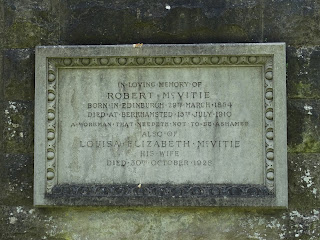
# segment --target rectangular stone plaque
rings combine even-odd
[[[286,112],[285,65],[285,45],[281,43],[268,44],[208,44],[186,45],[164,45],[78,46],[37,47],[36,52],[35,152],[35,173],[34,204],[38,206],[54,205],[193,206],[254,206],[287,207]]]

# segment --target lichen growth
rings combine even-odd
[[[295,91],[294,93],[289,96],[292,98],[306,98],[306,96],[308,96],[307,98],[316,98],[317,96],[313,91],[311,83],[304,83],[300,81],[301,82],[295,83],[293,83]]]
[[[40,44],[41,43],[41,39],[47,35],[48,34],[45,29],[39,26],[38,24],[26,21],[18,21],[13,23],[10,27],[6,29],[6,38],[5,47],[10,48],[32,48]]]
[[[288,152],[293,153],[303,152],[306,153],[315,153],[320,152],[320,142],[318,138],[315,137],[313,133],[308,132],[304,132],[303,134],[302,132],[302,143],[295,145],[288,146]]]

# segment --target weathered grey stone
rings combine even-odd
[[[2,50],[0,50],[0,112],[3,114],[0,114],[0,153],[4,152],[3,151],[3,134],[4,118],[4,100],[3,102],[4,95],[3,78],[3,59]]]
[[[5,132],[3,131],[4,127],[4,116],[3,116],[4,114],[1,114],[0,117],[0,133],[1,133]],[[4,141],[3,134],[0,134],[0,153],[3,153]],[[0,111],[3,113],[4,111],[4,105],[3,101],[0,101]]]
[[[191,209],[181,208],[90,208],[73,209],[75,208],[36,209],[25,207],[0,207],[0,215],[9,217],[1,219],[0,234],[8,238],[19,239],[21,235],[28,239],[39,239],[44,238],[56,240],[65,239],[80,239],[84,236],[88,239],[95,239],[99,240],[108,239],[114,240],[119,239],[152,239],[156,238],[162,240],[170,238],[181,240],[185,239],[190,240],[197,238],[202,239],[226,240],[247,239],[254,238],[256,236],[262,236],[266,239],[270,240],[277,239],[285,239],[287,226],[289,220],[285,213],[279,210],[275,211],[257,210],[253,211],[225,208],[221,209],[217,208],[196,208]]]
[[[1,1],[0,4],[0,35],[3,36],[4,36],[5,29],[4,28],[4,20],[5,22],[4,15],[4,10],[3,1]],[[0,37],[0,46],[3,46],[4,44],[4,38],[2,37]],[[2,47],[0,47],[0,48],[2,52]],[[2,72],[1,70],[0,72]]]
[[[281,1],[271,1],[264,1],[263,20],[263,33],[264,41],[269,42],[285,41],[289,45],[299,46],[304,45],[319,45],[320,30],[318,26],[318,20],[320,16],[320,6],[318,1],[285,0]]]
[[[295,238],[304,239],[316,239],[320,237],[319,212],[320,208],[319,193],[319,186],[320,182],[319,175],[319,153],[290,153],[288,156],[289,196],[289,208],[288,217],[290,220],[287,231],[287,239]]]
[[[0,101],[3,101],[4,97],[4,84],[3,86],[4,81],[3,76],[3,51],[4,50],[0,49],[0,87],[1,85],[0,94]]]
[[[37,49],[36,144],[36,181],[35,203],[65,204],[70,200],[58,202],[65,197],[75,200],[72,204],[90,204],[90,200],[82,201],[80,196],[87,194],[96,200],[91,204],[142,205],[228,205],[287,206],[286,163],[286,145],[284,59],[284,44],[246,44],[221,45],[205,44],[201,45],[149,45],[137,48],[132,46],[68,47],[42,47]],[[44,189],[48,195],[44,199]],[[274,58],[265,56],[273,54]],[[46,182],[38,180],[46,178]]]
[[[311,99],[289,99],[288,102],[288,148],[289,152],[306,152],[304,153],[313,152],[320,152],[319,134],[320,136],[318,124],[319,120],[319,112],[320,102],[317,98],[316,100]]]
[[[161,240],[170,239],[186,240],[199,239],[229,240],[244,239],[253,239],[257,236],[270,240],[275,239],[279,239],[286,236],[286,228],[288,220],[285,214],[279,210],[275,211],[245,211],[240,209],[220,208],[195,208],[197,209],[175,208],[137,208],[129,209],[123,208],[117,209],[95,209],[79,211],[74,209],[67,209],[64,219],[68,224],[63,226],[63,219],[57,219],[61,224],[58,223],[57,232],[62,232],[71,239],[75,239],[79,236],[84,236],[101,240],[106,238],[111,239],[118,239],[130,237],[130,239],[150,239],[157,238]],[[89,231],[81,228],[85,223]],[[101,231],[90,231],[94,229],[101,229]],[[89,222],[84,219],[92,219]]]
[[[319,153],[290,153],[288,156],[288,164],[289,186],[289,191],[290,203],[289,208],[296,209],[299,211],[308,211],[320,208],[319,191],[318,187],[320,183],[319,173],[320,169],[319,164]]]
[[[320,98],[320,72],[319,68],[320,62],[320,47],[301,47],[297,48],[291,47],[287,47],[287,90],[289,98]]]
[[[287,233],[285,238],[283,239],[295,239],[297,238],[303,240],[316,239],[320,237],[319,218],[319,208],[307,211],[294,210],[289,213],[288,218],[289,219],[288,226],[286,229]]]
[[[244,67],[196,68],[189,70],[182,65],[181,69],[165,68],[104,69],[100,70],[63,69],[59,70],[59,90],[56,94],[59,98],[59,129],[60,141],[56,143],[59,150],[57,159],[66,159],[59,162],[57,170],[60,184],[69,183],[102,183],[165,184],[169,183],[185,184],[190,180],[194,183],[211,183],[224,184],[230,182],[234,184],[262,184],[264,180],[260,170],[264,168],[264,161],[252,161],[252,159],[263,159],[263,151],[255,151],[263,146],[263,129],[261,121],[263,100],[261,82],[256,80],[261,78],[261,68]],[[171,82],[184,84],[180,87],[164,86]],[[244,105],[249,109],[254,109],[254,115],[242,110]],[[246,131],[245,137],[251,141],[244,141],[240,131]],[[233,173],[227,176],[219,174],[228,172],[232,169]],[[243,95],[249,85],[252,92]],[[246,165],[251,165],[251,169],[242,169]],[[154,117],[154,113],[161,113],[158,117]],[[137,83],[148,84],[139,87]],[[203,107],[195,107],[200,102]],[[86,79],[90,79],[90,83],[85,83]],[[141,103],[150,105],[141,107]],[[242,161],[237,161],[242,154]],[[223,160],[228,158],[229,164]],[[137,116],[136,111],[142,113]],[[239,84],[240,78],[243,84]]]
[[[58,12],[56,6],[59,1],[54,0],[34,1],[30,0],[22,1],[16,1],[11,0],[7,1],[3,1],[4,17],[4,27],[5,33],[3,38],[4,42],[3,46],[6,48],[33,48],[38,45],[45,44],[57,44],[59,36]]]
[[[75,44],[124,44],[141,42],[146,43],[184,43],[233,42],[261,42],[262,31],[261,22],[261,9],[262,5],[260,1],[250,1],[250,3],[243,1],[232,0],[224,1],[205,1],[170,1],[170,3],[155,1],[140,1],[130,2],[131,8],[127,7],[128,3],[125,1],[104,2],[100,1],[62,1],[60,11],[64,13],[61,16],[61,42],[66,45]]]
[[[10,206],[21,205],[27,205],[32,206],[33,178],[33,159],[31,154],[27,155],[17,154],[1,154],[0,169],[1,179],[0,183],[1,191],[0,200],[1,204]]]
[[[292,46],[287,49],[288,63],[288,97],[297,99],[289,104],[289,114],[294,111],[289,120],[289,135],[290,149],[302,143],[304,131],[310,136],[312,141],[306,141],[300,152],[315,151],[314,157],[299,155],[299,159],[290,155],[289,170],[289,189],[290,195],[288,211],[263,211],[255,209],[223,208],[145,208],[92,207],[41,209],[28,208],[31,202],[21,195],[12,194],[5,203],[0,200],[0,239],[24,239],[37,240],[46,238],[51,240],[104,239],[156,239],[160,240],[173,239],[189,240],[200,239],[221,240],[242,239],[263,239],[267,240],[288,239],[317,240],[320,232],[318,198],[314,199],[313,188],[319,189],[316,166],[319,158],[317,154],[320,150],[317,146],[319,141],[316,128],[318,124],[317,113],[318,104],[302,98],[319,99],[319,63],[309,64],[309,59],[317,49],[319,42],[319,1],[299,0],[250,1],[242,0],[201,1],[175,0],[168,2],[171,9],[167,10],[165,4],[159,1],[146,0],[130,1],[125,0],[111,1],[86,1],[76,6],[81,1],[59,0],[1,0],[0,8],[5,5],[0,11],[0,21],[5,20],[5,27],[0,34],[0,48],[29,48],[39,44],[57,44],[60,37],[64,44],[110,43],[157,42],[169,43],[186,42],[191,43],[225,41],[223,42],[264,41],[285,41]],[[309,168],[313,184],[309,189],[305,181],[300,182]],[[91,7],[100,2],[117,7],[106,7],[100,11]],[[0,139],[3,135],[2,126],[5,108],[0,108]],[[305,104],[313,106],[312,115],[309,120],[304,109]],[[5,153],[16,152],[15,147],[8,147]],[[123,19],[127,14],[131,14],[125,25]],[[54,11],[52,17],[46,13],[50,8]],[[56,22],[55,31],[50,22],[54,19]],[[20,160],[20,157],[11,157],[10,161]],[[27,36],[30,32],[37,33],[35,37]],[[43,29],[39,31],[34,30],[38,24]],[[15,205],[5,206],[11,199]],[[49,30],[51,35],[45,36],[45,29]],[[29,191],[24,191],[25,195],[32,198]],[[6,89],[1,84],[0,93]],[[7,101],[16,100],[8,96]],[[88,16],[84,20],[80,16]],[[292,121],[297,125],[292,127]],[[99,19],[106,20],[99,23]]]
[[[24,205],[8,206],[4,205],[0,205],[0,239],[16,240],[29,239],[31,240],[42,239],[62,240],[66,238],[59,237],[59,233],[55,233],[55,227],[54,222],[52,216],[47,215],[49,212],[43,210],[39,210],[29,206]]]
[[[3,153],[33,153],[33,141],[34,133],[33,124],[34,124],[33,117],[34,119],[33,110],[33,102],[23,101],[7,101],[3,103],[3,137]]]
[[[5,70],[3,73],[4,85],[4,91],[5,99],[10,100],[34,100],[34,50],[28,49],[11,49],[9,50],[5,50],[4,53],[3,66]]]

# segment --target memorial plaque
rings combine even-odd
[[[281,43],[269,44],[228,44],[79,46],[37,47],[36,52],[35,156],[35,205],[93,205],[146,206],[254,206],[287,207],[286,120],[285,59],[285,45]]]

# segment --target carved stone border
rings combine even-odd
[[[202,55],[200,56],[191,56],[137,57],[122,57],[66,58],[49,58],[47,68],[47,132],[46,187],[46,196],[61,196],[62,193],[69,197],[80,196],[90,196],[98,197],[137,196],[133,194],[138,186],[124,185],[57,185],[56,171],[57,158],[56,160],[57,152],[56,142],[57,136],[57,124],[58,120],[57,111],[58,68],[86,68],[91,66],[97,68],[137,66],[135,67],[157,67],[170,66],[174,67],[185,66],[222,66],[226,65],[243,66],[260,66],[263,68],[264,90],[264,109],[265,117],[264,121],[265,127],[265,147],[264,151],[265,159],[265,185],[258,186],[248,185],[184,185],[180,187],[173,185],[150,185],[137,192],[138,196],[142,192],[153,192],[158,196],[162,196],[163,191],[167,191],[166,196],[176,197],[171,189],[177,190],[184,196],[195,196],[199,197],[203,196],[220,197],[228,196],[249,197],[257,197],[274,196],[275,192],[274,159],[274,122],[273,115],[274,111],[273,90],[273,57],[256,55],[252,56],[243,56],[233,55],[226,56],[214,55],[206,56]],[[120,195],[114,189],[125,188],[130,190]],[[97,194],[97,189],[109,189],[103,194]],[[196,193],[190,195],[193,188]]]
[[[184,184],[180,185],[158,184],[145,184],[140,186],[132,184],[128,185],[103,185],[99,184],[97,185],[87,184],[81,185],[77,184],[73,185],[67,184],[53,186],[52,194],[48,194],[48,197],[75,197],[79,196],[86,197],[146,197],[166,197],[170,198],[175,197],[209,197],[207,196],[216,197],[265,197],[273,194],[263,185],[227,185],[219,184],[215,185],[201,184]]]

